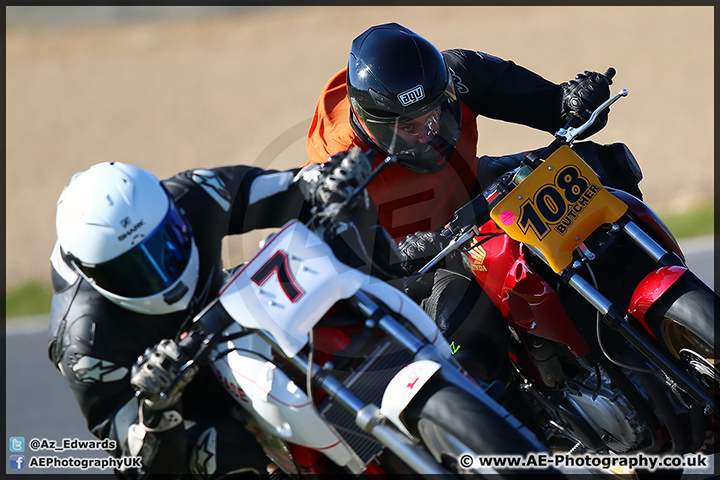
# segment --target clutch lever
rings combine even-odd
[[[407,287],[416,281],[446,256],[466,243],[480,233],[476,225],[482,224],[489,219],[489,207],[487,201],[481,193],[455,212],[453,220],[442,230],[441,234],[446,237],[453,235],[448,245],[443,249],[417,272],[413,272],[404,282],[404,287]],[[454,226],[461,226],[457,228]]]
[[[456,236],[449,244],[419,270],[417,272],[413,272],[404,282],[404,287],[406,288],[416,281],[432,268],[446,256],[466,243],[479,233],[477,226],[473,226],[460,235]]]

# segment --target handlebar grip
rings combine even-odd
[[[616,72],[616,71],[613,67],[609,67],[603,75],[604,76],[608,78],[610,80],[615,76]]]

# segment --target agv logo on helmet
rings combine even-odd
[[[407,106],[417,102],[425,97],[424,92],[422,85],[418,85],[414,87],[401,93],[397,96],[399,100],[403,106]]]

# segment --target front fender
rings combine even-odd
[[[440,364],[431,360],[420,360],[409,364],[402,369],[392,378],[384,392],[381,404],[381,413],[401,431],[409,437],[413,436],[401,420],[401,414],[415,396],[419,393],[422,388],[441,368]]]
[[[628,312],[642,324],[645,329],[649,332],[657,339],[648,325],[645,317],[649,308],[674,284],[689,270],[687,268],[679,266],[667,266],[658,269],[647,275],[638,285],[633,293],[628,310]]]

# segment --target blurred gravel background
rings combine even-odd
[[[599,143],[625,142],[637,156],[646,177],[641,185],[648,203],[658,210],[680,210],[713,199],[714,70],[713,65],[714,12],[712,6],[627,7],[312,7],[6,7],[6,219],[7,289],[33,279],[48,282],[48,258],[55,240],[54,217],[56,199],[73,174],[98,162],[115,160],[137,164],[164,178],[185,169],[241,163],[281,169],[304,164],[304,139],[320,90],[329,77],[346,64],[350,41],[371,25],[395,21],[415,30],[441,49],[459,47],[480,50],[520,64],[559,84],[586,69],[601,71],[613,65],[618,71],[612,91],[627,88],[631,94],[613,106],[608,126],[593,139]],[[519,126],[480,118],[479,154],[513,153],[550,143],[550,135]],[[225,252],[227,263],[238,263],[254,251],[264,231],[227,242]]]

